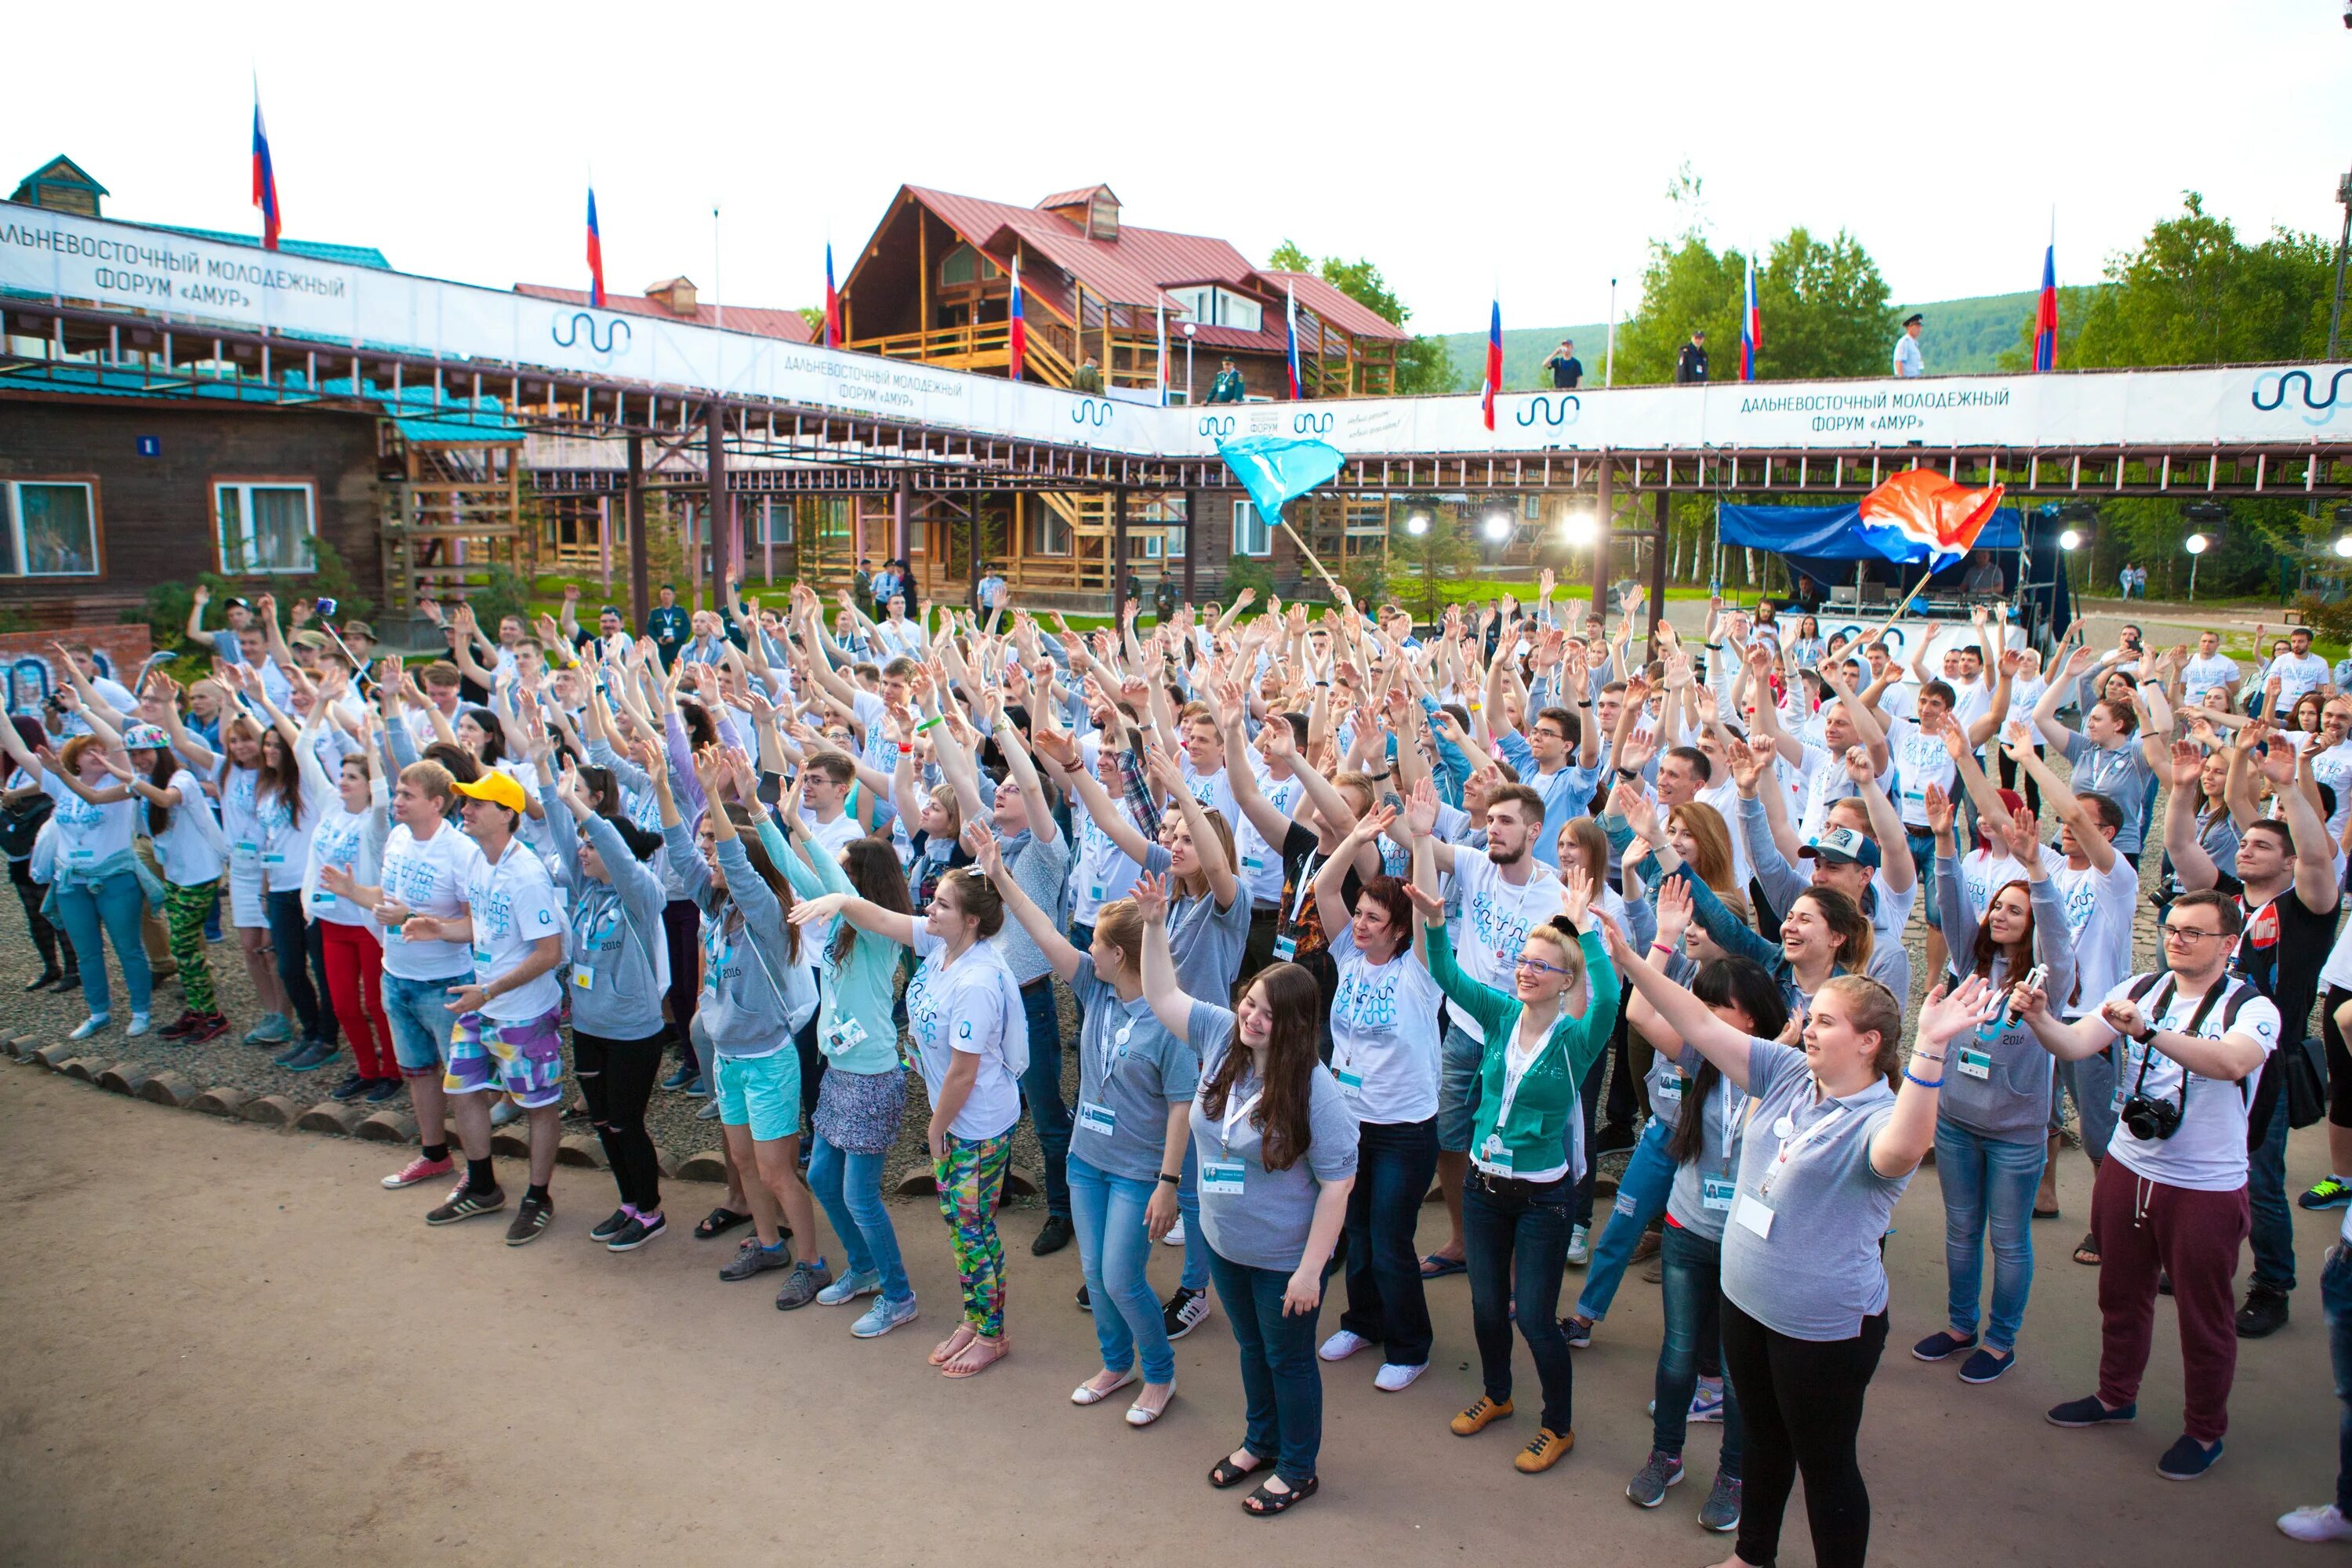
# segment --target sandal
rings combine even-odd
[[[1248,1477],[1265,1466],[1267,1461],[1262,1458],[1245,1468],[1233,1465],[1230,1454],[1220,1459],[1208,1474],[1209,1484],[1217,1489],[1223,1489],[1239,1484]],[[1247,1451],[1236,1448],[1235,1452]]]
[[[967,1379],[977,1375],[1009,1354],[1009,1342],[1003,1334],[992,1338],[975,1333],[956,1354],[941,1366],[942,1375],[951,1379]]]
[[[2073,1253],[2073,1260],[2079,1264],[2095,1267],[2098,1266],[2102,1260],[2095,1234],[2087,1234]]]
[[[2054,1205],[2046,1208],[2037,1205],[2032,1210],[2032,1217],[2036,1220],[2056,1219],[2062,1215],[2059,1207]]]
[[[1255,1517],[1272,1517],[1313,1496],[1319,1489],[1319,1477],[1310,1476],[1281,1494],[1271,1492],[1263,1484],[1243,1500],[1244,1511]]]
[[[1433,1253],[1423,1258],[1420,1262],[1421,1274],[1424,1281],[1466,1272],[1466,1260],[1447,1258],[1439,1254]]]
[[[942,1366],[964,1349],[976,1335],[968,1322],[959,1322],[949,1337],[935,1347],[929,1356],[929,1365]]]
[[[709,1215],[696,1226],[693,1234],[698,1239],[711,1239],[751,1221],[753,1216],[749,1214],[733,1211],[722,1205],[713,1208]]]

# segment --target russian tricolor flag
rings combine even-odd
[[[593,309],[602,310],[605,308],[605,286],[596,202],[592,184],[588,190],[586,218],[586,259],[591,277],[591,304]]]
[[[832,251],[829,240],[825,247],[825,283],[824,314],[824,346],[830,349],[841,347],[841,321],[839,296],[835,286]]]
[[[1164,298],[1156,304],[1157,364],[1157,385],[1159,405],[1164,407],[1169,404],[1170,387],[1167,328]]]
[[[1026,339],[1023,290],[1020,279],[1018,252],[1013,256],[1011,272],[1009,322],[1009,367],[1011,379],[1017,382],[1023,380],[1025,359]]]
[[[280,210],[272,162],[257,83],[255,92],[252,131],[252,203],[263,214],[263,247],[270,250],[278,250],[281,226]]]
[[[1483,379],[1481,405],[1484,426],[1491,432],[1496,428],[1495,410],[1503,374],[1503,350],[1498,299],[1493,301],[1490,315],[1490,325]]]
[[[1755,356],[1761,342],[1761,316],[1757,294],[1754,259],[1752,256],[1747,259],[1744,310],[1741,335],[1741,382],[1751,382],[1754,378]]]
[[[2055,340],[2058,329],[2058,306],[2054,275],[2054,239],[2046,249],[2036,321],[2033,353],[2033,368],[2037,373],[2052,371],[2054,363]]]
[[[1295,292],[1286,285],[1286,363],[1289,398],[1299,401],[1303,397],[1300,371],[1296,311]]]

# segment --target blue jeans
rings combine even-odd
[[[2071,1094],[2075,1101],[2078,1127],[2085,1153],[2095,1165],[2103,1162],[2117,1124],[2115,1094],[2116,1084],[2116,1047],[2112,1047],[2088,1058],[2058,1061],[2053,1078],[2052,1115],[2048,1130],[2054,1134],[2060,1130],[2063,1095]]]
[[[885,1300],[897,1304],[914,1296],[881,1189],[885,1154],[845,1152],[829,1143],[821,1133],[813,1133],[808,1181],[843,1244],[852,1273],[879,1273]]]
[[[1580,1122],[1587,1156],[1583,1173],[1574,1185],[1573,1224],[1589,1227],[1592,1218],[1598,1163],[1591,1154],[1598,1127],[1600,1093],[1612,1055],[1605,1048],[1587,1071],[1578,1089],[1577,1116]],[[1573,1171],[1576,1156],[1575,1122],[1571,1122],[1564,1131],[1563,1141],[1565,1156]]]
[[[103,937],[110,937],[123,973],[131,1012],[145,1015],[151,1008],[152,976],[143,944],[141,920],[144,896],[135,874],[126,868],[95,885],[58,886],[55,891],[59,924],[64,928],[75,954],[86,1003],[92,1016],[110,1014],[110,994]]]
[[[1174,1352],[1166,1331],[1164,1313],[1147,1274],[1151,1241],[1146,1227],[1146,1206],[1159,1184],[1153,1179],[1113,1175],[1097,1169],[1080,1156],[1067,1163],[1072,1217],[1104,1368],[1122,1373],[1134,1364],[1139,1349],[1145,1382],[1169,1384],[1175,1376]]]
[[[302,912],[299,890],[267,892],[265,903],[278,977],[292,1008],[303,1039],[334,1044],[340,1036],[332,1012],[321,1007],[320,998],[326,990],[322,942]]]
[[[1666,1226],[1661,1249],[1664,1331],[1655,1377],[1653,1448],[1678,1456],[1685,1447],[1689,1406],[1706,1352],[1720,1347],[1722,1247],[1677,1226]],[[1724,1390],[1723,1433],[1718,1468],[1725,1477],[1739,1478],[1744,1429],[1735,1390],[1726,1378]]]
[[[1463,1201],[1465,1257],[1485,1394],[1498,1404],[1511,1398],[1513,1315],[1535,1361],[1543,1396],[1542,1426],[1560,1435],[1571,1432],[1572,1355],[1556,1317],[1575,1192],[1568,1178],[1540,1185],[1509,1180],[1491,1181],[1474,1168],[1464,1184]]]
[[[1949,1324],[1955,1330],[1973,1333],[1979,1321],[1985,1241],[1989,1232],[1994,1267],[1991,1304],[1983,1336],[1988,1348],[2013,1351],[2030,1292],[2034,1263],[2031,1228],[2033,1200],[2047,1161],[2046,1144],[2039,1135],[2026,1143],[1990,1139],[1939,1117],[1935,1132],[1937,1168],[1946,1208]]]
[[[1210,1281],[1210,1251],[1201,1222],[1197,1154],[1194,1142],[1187,1140],[1178,1194],[1181,1217],[1185,1227],[1182,1267],[1180,1282],[1184,1289],[1197,1292],[1207,1290]]]
[[[1438,1151],[1434,1117],[1418,1123],[1364,1123],[1359,1128],[1357,1173],[1345,1216],[1347,1305],[1339,1327],[1383,1347],[1384,1363],[1415,1367],[1428,1362],[1433,1334],[1415,1242],[1418,1217],[1435,1170]]]
[[[2283,1089],[2272,1108],[2266,1132],[2250,1152],[2248,1191],[2252,1215],[2250,1245],[2252,1259],[2251,1284],[2290,1294],[2296,1284],[2291,1214],[2285,1189],[2284,1156],[2288,1131],[2288,1114]]]
[[[404,1078],[440,1077],[447,1064],[449,1047],[456,1016],[446,1011],[450,987],[472,983],[471,970],[446,977],[415,981],[385,973],[381,977],[383,1001],[394,1047],[394,1056]]]
[[[1916,900],[1928,926],[1940,931],[1941,915],[1935,883],[1935,839],[1932,832],[1913,831],[1906,825],[1906,843],[1916,870]]]
[[[2352,1252],[2340,1244],[2331,1248],[2322,1268],[2321,1289],[2323,1310],[2328,1326],[2334,1384],[2342,1408],[2339,1417],[2339,1472],[2336,1483],[2336,1506],[2352,1518]]]
[[[1245,1397],[1246,1425],[1243,1447],[1255,1457],[1275,1458],[1275,1474],[1294,1488],[1317,1475],[1321,1434],[1323,1394],[1316,1352],[1319,1310],[1286,1315],[1283,1303],[1290,1271],[1262,1268],[1230,1261],[1209,1251],[1208,1267],[1236,1344]]]
[[[1654,1115],[1633,1150],[1621,1180],[1612,1213],[1592,1253],[1575,1310],[1577,1316],[1596,1321],[1606,1316],[1642,1233],[1665,1210],[1675,1173],[1675,1164],[1665,1150],[1672,1131]]]
[[[1062,1060],[1057,1006],[1051,977],[1021,989],[1028,1029],[1029,1064],[1021,1079],[1021,1092],[1026,1100],[1040,1145],[1049,1214],[1068,1218],[1071,1213],[1069,1186],[1066,1168],[1072,1128],[1070,1113],[1061,1098]]]

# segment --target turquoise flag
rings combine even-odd
[[[1337,448],[1318,440],[1263,435],[1219,442],[1219,453],[1253,499],[1269,526],[1277,520],[1286,502],[1305,495],[1333,479],[1344,466],[1345,458]]]

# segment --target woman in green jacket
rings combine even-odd
[[[1578,1184],[1587,1159],[1578,1109],[1578,1085],[1610,1042],[1621,985],[1590,912],[1594,886],[1580,868],[1564,879],[1561,916],[1528,929],[1516,970],[1513,993],[1507,995],[1464,974],[1454,961],[1440,902],[1418,888],[1408,889],[1427,922],[1427,966],[1445,995],[1484,1026],[1486,1043],[1474,1112],[1470,1170],[1463,1190],[1466,1259],[1485,1393],[1451,1422],[1455,1435],[1467,1437],[1511,1414],[1511,1324],[1514,1314],[1538,1368],[1544,1400],[1539,1431],[1513,1461],[1523,1474],[1547,1470],[1572,1448],[1570,1352],[1556,1313]]]

